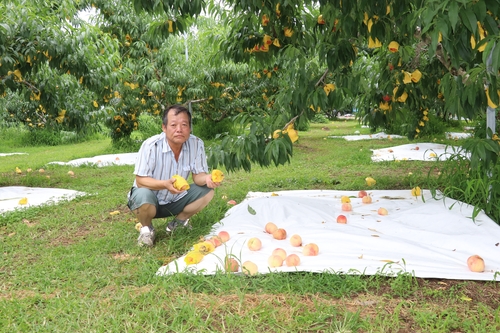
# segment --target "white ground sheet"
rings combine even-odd
[[[387,134],[383,132],[379,132],[381,133],[371,134],[362,134],[364,135],[359,134],[342,136],[329,136],[329,138],[343,138],[348,141],[354,141],[372,139],[377,139],[406,138],[404,137],[399,135]]]
[[[0,157],[15,155],[27,155],[27,153],[0,153]]]
[[[83,158],[77,159],[67,162],[50,162],[49,164],[69,165],[77,167],[85,164],[92,165],[97,165],[98,167],[102,167],[112,165],[134,165],[137,159],[138,153],[127,153],[123,154],[116,154],[100,155],[90,158]]]
[[[223,219],[215,226],[211,235],[215,235],[222,230],[227,231],[231,237],[227,243],[216,248],[214,252],[205,256],[199,264],[186,266],[183,256],[170,263],[159,268],[157,275],[191,272],[210,275],[222,270],[224,257],[228,254],[236,256],[241,263],[249,260],[257,264],[259,273],[268,273],[278,271],[343,272],[349,274],[382,274],[393,275],[403,271],[418,277],[469,280],[500,280],[500,227],[481,212],[474,222],[471,218],[473,208],[448,198],[444,200],[433,200],[429,191],[422,191],[425,202],[420,198],[412,197],[410,190],[386,190],[368,191],[373,196],[373,204],[364,204],[357,197],[357,191],[309,190],[275,192],[279,195],[272,197],[272,193],[250,192],[245,200],[231,208]],[[275,248],[284,248],[288,254],[296,253],[302,262],[296,267],[269,268],[267,260]],[[291,247],[289,240],[293,234],[300,234],[304,244],[315,243],[319,246],[319,256],[303,256],[301,247]],[[469,271],[466,262],[468,257],[477,253],[485,260],[486,270],[482,274]],[[264,226],[270,221],[287,231],[287,240],[274,240],[271,235],[264,232]],[[260,251],[250,251],[246,243],[252,237],[258,237],[263,245]],[[341,211],[341,195],[350,196],[353,209],[350,213]],[[340,213],[347,217],[347,224],[336,224],[336,218]],[[389,213],[385,216],[377,215],[378,207],[385,207]],[[253,208],[255,215],[250,214]]]
[[[37,188],[17,186],[13,186],[9,187],[0,187],[0,214],[18,209],[22,209],[30,207],[37,206],[44,204],[53,204],[65,200],[71,200],[78,196],[85,195],[85,193],[73,190],[50,188]],[[18,202],[23,198],[27,198],[27,204],[23,205]]]
[[[412,143],[403,145],[373,150],[372,151],[373,153],[371,158],[373,162],[403,160],[415,160],[428,161],[445,160],[456,154],[463,154],[459,151],[459,147],[450,146],[442,144],[430,143]]]

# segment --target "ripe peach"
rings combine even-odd
[[[288,267],[295,266],[299,266],[300,262],[300,259],[298,255],[294,254],[290,254],[290,255],[286,257],[285,262]]]
[[[386,208],[380,207],[378,210],[378,214],[381,215],[388,215],[388,210]]]
[[[343,212],[344,211],[352,211],[352,204],[350,203],[343,203],[341,208]]]
[[[362,203],[367,204],[368,204],[372,203],[372,199],[371,196],[367,195],[362,198]]]
[[[297,247],[301,246],[302,244],[302,240],[300,235],[296,234],[295,234],[290,238],[290,242],[292,246]]]
[[[349,197],[344,195],[344,196],[341,197],[341,203],[350,203],[351,201]]]
[[[348,223],[347,222],[347,219],[345,215],[338,215],[337,219],[337,223],[344,224]]]
[[[358,192],[358,198],[362,198],[368,195],[366,191],[364,190],[362,190]]]
[[[283,259],[281,260],[285,260],[287,255],[286,251],[284,249],[280,248],[275,248],[277,249],[273,250],[272,255],[278,255]]]
[[[239,266],[238,262],[235,258],[227,257],[225,259],[225,270],[228,271],[232,272],[236,272],[239,270]]]
[[[281,267],[283,263],[283,260],[281,256],[277,255],[271,255],[268,259],[268,266],[271,267]]]
[[[277,230],[273,232],[273,238],[278,240],[282,240],[286,239],[286,230],[281,228],[278,228]]]
[[[242,265],[242,270],[245,275],[256,275],[258,272],[258,266],[254,263],[250,261],[245,261]]]
[[[260,239],[255,237],[249,239],[247,244],[249,249],[252,251],[257,251],[261,249],[262,247],[262,243]]]
[[[228,232],[226,231],[220,231],[218,234],[218,236],[222,242],[223,243],[227,242],[230,238],[230,236]]]
[[[278,228],[274,223],[270,222],[268,222],[265,227],[265,231],[270,234],[274,234],[272,233],[278,229]]]
[[[303,248],[303,254],[306,256],[314,256],[318,255],[319,251],[319,247],[314,243],[308,243],[310,244],[306,244]]]
[[[212,236],[214,237],[211,237],[208,241],[212,243],[215,246],[213,247],[218,247],[222,245],[222,241],[221,241],[220,237],[216,236]]]
[[[483,259],[478,255],[471,255],[467,260],[467,265],[469,269],[473,272],[484,272],[485,268],[485,264]]]

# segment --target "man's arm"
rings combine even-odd
[[[205,185],[210,188],[215,188],[219,186],[221,184],[212,181],[211,174],[208,174],[204,172],[196,174],[192,174],[192,177],[195,184],[199,186],[203,186]]]
[[[174,188],[173,184],[176,180],[173,178],[165,180],[160,180],[145,176],[137,176],[136,174],[136,181],[137,187],[142,187],[147,188],[153,190],[163,190],[167,189],[170,193],[174,194],[178,194],[183,192]]]

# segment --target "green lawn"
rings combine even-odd
[[[63,188],[83,191],[89,194],[73,201],[10,213],[0,217],[0,243],[2,259],[0,266],[0,332],[496,332],[500,331],[500,285],[496,282],[420,279],[404,273],[392,278],[380,276],[356,276],[340,274],[292,273],[269,274],[253,277],[224,274],[210,276],[182,274],[158,278],[154,275],[160,266],[182,255],[220,220],[228,208],[227,199],[241,201],[249,191],[270,191],[304,189],[358,190],[365,188],[364,179],[370,175],[378,181],[374,189],[406,189],[416,185],[426,189],[428,171],[432,178],[440,165],[433,162],[408,161],[372,163],[370,150],[408,143],[408,139],[350,141],[331,139],[326,136],[369,132],[355,121],[336,121],[329,124],[312,124],[309,132],[301,132],[290,165],[262,169],[256,166],[250,173],[242,171],[228,174],[209,207],[192,219],[194,230],[180,232],[173,239],[164,232],[165,221],[156,221],[158,233],[156,246],[152,249],[138,248],[136,242],[135,219],[126,206],[126,195],[133,181],[133,166],[93,167],[72,167],[46,164],[52,161],[63,161],[115,152],[108,139],[53,147],[23,147],[0,144],[0,152],[25,152],[29,154],[0,157],[0,186],[29,186]],[[436,142],[457,144],[439,137]],[[20,176],[14,172],[17,166],[24,172]],[[75,177],[68,176],[69,170],[74,171]],[[46,171],[42,174],[36,171],[41,168]]]

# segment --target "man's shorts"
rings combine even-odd
[[[151,204],[156,206],[156,214],[155,218],[161,218],[178,215],[179,213],[183,211],[184,207],[193,202],[203,197],[211,191],[212,189],[206,186],[199,186],[195,184],[190,184],[190,188],[187,190],[187,194],[177,201],[169,203],[164,205],[160,205],[156,196],[152,190],[145,188],[132,187],[132,188],[129,194],[129,198],[127,206],[133,211],[145,204]]]

